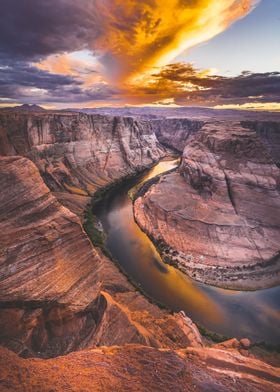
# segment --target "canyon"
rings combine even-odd
[[[202,336],[193,322],[184,314],[171,312],[158,306],[148,299],[130,282],[117,265],[92,244],[83,227],[86,209],[98,190],[141,172],[167,155],[170,147],[183,155],[179,168],[168,174],[164,174],[134,202],[136,222],[154,239],[164,241],[169,256],[176,252],[177,266],[196,279],[228,287],[255,288],[279,284],[279,135],[280,123],[255,121],[232,122],[132,117],[64,112],[36,112],[2,111],[0,115],[0,331],[1,356],[0,385],[3,391],[18,390],[24,385],[27,390],[93,390],[107,390],[113,386],[122,390],[148,390],[185,390],[187,384],[190,390],[235,390],[278,391],[279,379],[278,359],[270,365],[261,361],[241,342],[216,345]]]

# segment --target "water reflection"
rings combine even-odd
[[[279,299],[280,287],[271,289],[252,292],[239,292],[220,289],[198,283],[185,276],[179,271],[163,263],[160,256],[151,241],[140,229],[134,221],[132,203],[127,194],[130,189],[147,180],[178,165],[178,160],[161,162],[143,176],[128,182],[112,192],[108,193],[95,212],[99,216],[107,236],[107,246],[113,256],[133,279],[151,297],[175,311],[183,310],[195,321],[200,323],[210,330],[230,336],[242,337],[246,336],[258,341],[263,340],[275,343],[280,342],[279,333]]]

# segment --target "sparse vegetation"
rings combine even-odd
[[[92,207],[90,205],[85,212],[85,217],[83,227],[91,241],[94,246],[99,248],[107,257],[111,257],[110,253],[106,247],[105,242],[106,237],[104,233],[96,227],[96,218],[92,211]]]
[[[270,352],[280,353],[280,344],[276,345],[270,344],[271,343],[261,342],[256,342],[258,343],[254,343],[251,347],[253,348],[257,348]]]
[[[213,332],[200,325],[197,322],[196,324],[201,334],[201,335],[207,339],[211,340],[212,342],[219,343],[223,342],[232,338],[215,332]]]

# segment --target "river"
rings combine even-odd
[[[94,212],[102,224],[106,237],[106,246],[114,258],[139,287],[150,297],[175,312],[182,310],[194,321],[209,330],[230,337],[247,337],[256,342],[264,341],[273,344],[280,344],[280,286],[268,289],[253,291],[235,291],[218,288],[196,282],[171,266],[165,264],[151,241],[135,222],[133,214],[133,205],[128,193],[132,188],[159,174],[174,168],[178,165],[178,159],[160,162],[150,170],[124,183],[108,192],[95,208]]]

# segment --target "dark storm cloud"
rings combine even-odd
[[[81,49],[87,46],[89,41],[93,41],[98,32],[96,28],[95,20],[89,11],[94,2],[83,0],[11,0],[0,0],[0,53],[10,57],[25,59],[32,59],[51,54],[66,51],[71,51]]]
[[[94,41],[101,35],[100,29],[102,25],[95,8],[96,0],[0,0],[0,92],[1,102],[26,101],[33,103],[50,102],[83,102],[93,100],[103,100],[112,98],[117,92],[105,84],[101,83],[85,87],[81,79],[76,76],[51,73],[36,67],[32,62],[37,62],[52,54],[70,52],[87,48],[92,49]],[[78,71],[81,76],[96,72],[91,69],[86,68]]]
[[[65,75],[52,74],[39,69],[24,62],[17,62],[15,63],[5,64],[0,67],[0,92],[1,96],[5,96],[5,87],[11,86],[34,87],[39,89],[52,90],[56,89],[62,86],[80,85],[82,83],[73,78]]]
[[[28,101],[32,103],[49,102],[80,102],[94,100],[102,100],[111,98],[116,92],[105,85],[101,83],[95,85],[89,88],[84,88],[81,81],[71,76],[53,74],[37,68],[23,61],[12,62],[6,61],[0,66],[0,95],[2,98],[2,102],[11,102],[11,100],[20,101]]]

